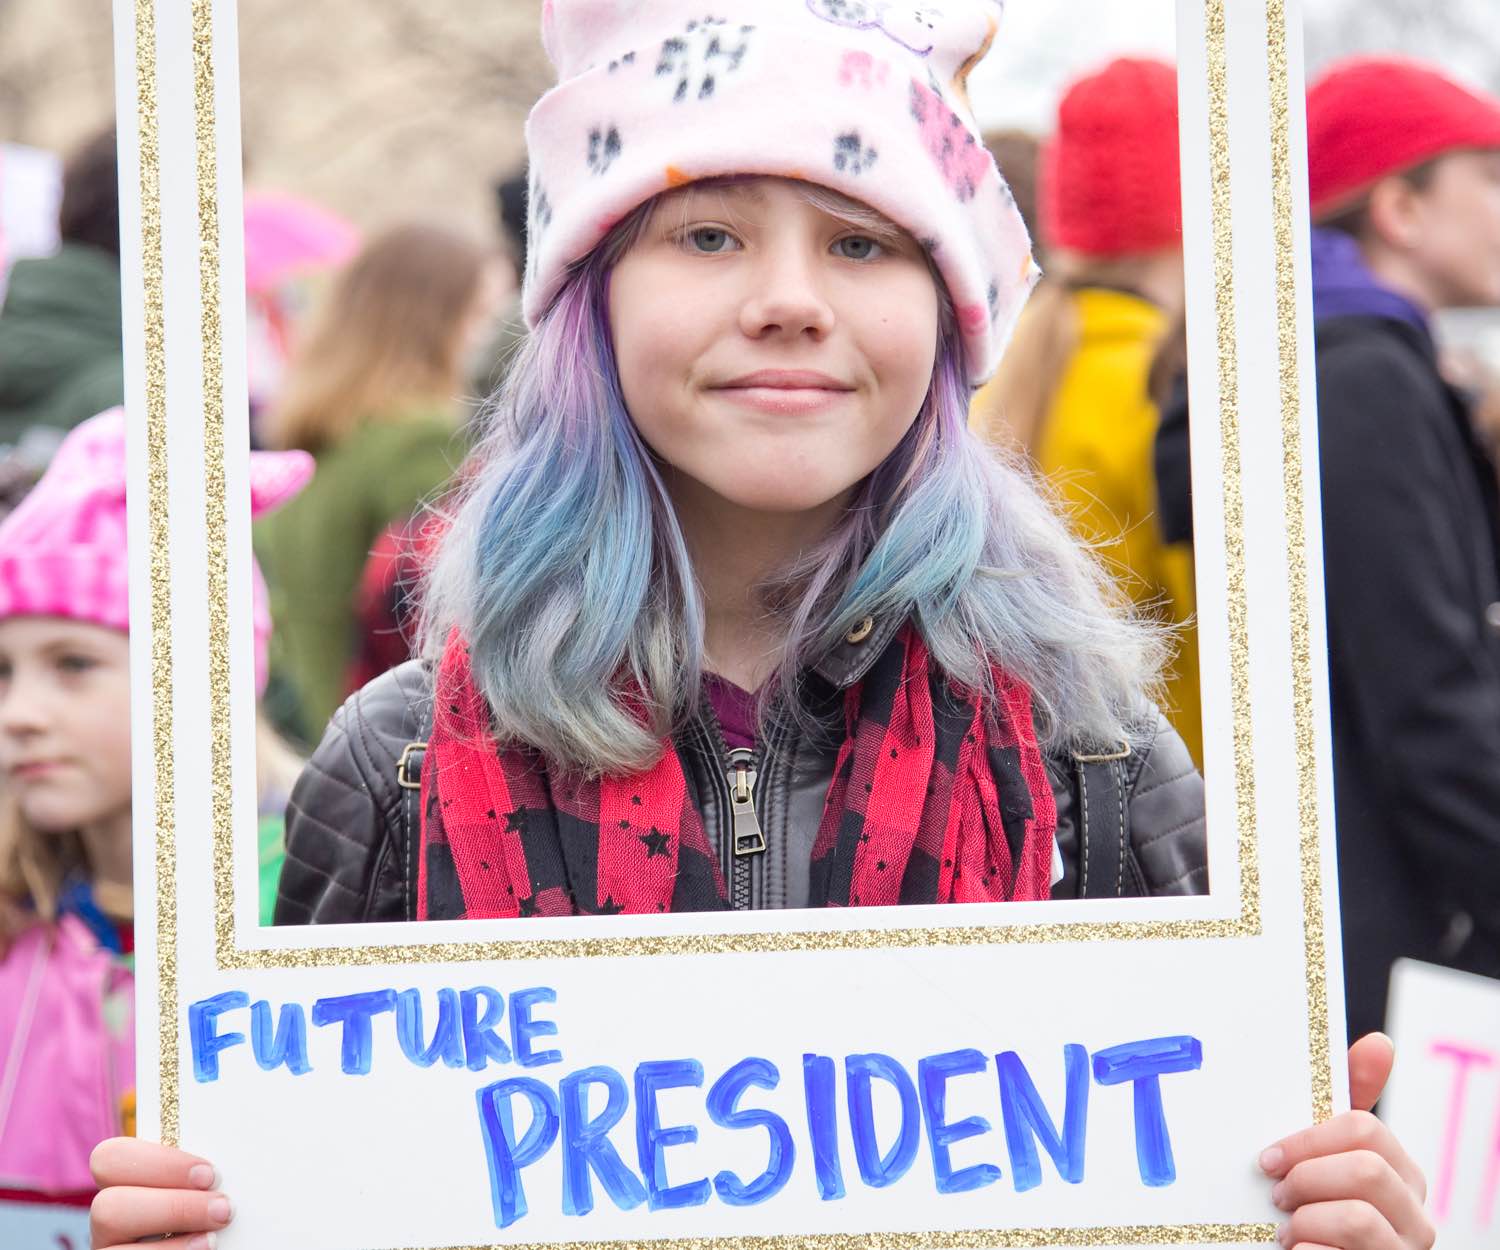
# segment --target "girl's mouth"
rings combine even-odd
[[[814,370],[764,369],[733,378],[713,388],[716,393],[739,405],[778,415],[803,415],[831,407],[854,393],[854,387],[842,379]]]
[[[720,388],[715,392],[737,405],[752,407],[764,412],[783,415],[799,415],[823,410],[847,399],[853,393],[847,390],[813,387],[742,386]]]

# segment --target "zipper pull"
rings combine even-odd
[[[736,857],[764,853],[767,844],[754,805],[753,788],[757,779],[752,751],[737,748],[729,753],[729,771],[727,775],[730,787],[733,846]]]

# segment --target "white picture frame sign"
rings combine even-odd
[[[1278,1136],[1344,1109],[1347,1098],[1328,736],[1298,0],[1178,2],[1197,562],[1212,892],[1203,898],[279,928],[256,920],[254,717],[250,584],[237,36],[234,0],[115,0],[130,453],[140,1132],[212,1158],[237,1209],[222,1250],[383,1250],[404,1247],[850,1247],[1272,1244],[1278,1216],[1254,1160]],[[446,1002],[469,1023],[456,1067],[435,1051],[414,1061],[398,1035],[421,1006],[428,1040]],[[654,1197],[625,1210],[606,1178],[611,1153]],[[609,1128],[605,1091],[622,1092],[628,1106]],[[570,1107],[571,1130],[548,1134],[549,1117]],[[743,1201],[755,1177],[774,1193]]]

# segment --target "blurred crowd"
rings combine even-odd
[[[1402,955],[1500,977],[1500,508],[1494,452],[1500,433],[1500,384],[1481,359],[1445,355],[1434,320],[1449,308],[1500,308],[1500,104],[1415,61],[1371,57],[1331,66],[1307,95],[1326,608],[1347,1001],[1351,1037],[1381,1027],[1390,965]],[[0,234],[0,789],[0,1054],[9,1102],[0,1105],[0,1196],[86,1197],[90,1144],[130,1126],[132,932],[120,239],[115,134],[106,130],[71,154],[30,228]],[[258,649],[261,912],[269,923],[282,856],[282,809],[303,761],[347,695],[412,655],[422,568],[485,406],[527,332],[518,309],[527,248],[527,176],[516,170],[495,181],[496,230],[483,240],[424,221],[363,234],[328,210],[285,194],[251,190],[244,219]],[[1007,454],[1025,457],[1139,611],[1172,626],[1175,648],[1159,700],[1202,768],[1203,744],[1194,580],[1187,333],[1175,69],[1160,61],[1125,57],[1088,73],[1067,88],[1048,134],[996,133],[987,140],[1031,228],[1045,276],[1026,310],[998,375],[973,397],[971,429]],[[37,1125],[59,1123],[49,1096],[58,1088],[85,1090],[50,1152],[35,1151]],[[24,164],[20,149],[0,149],[0,197]]]

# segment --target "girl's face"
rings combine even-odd
[[[674,471],[668,479],[750,511],[786,514],[811,511],[842,498],[889,455],[915,420],[927,393],[935,363],[940,298],[926,259],[916,241],[886,221],[857,227],[816,205],[791,181],[761,178],[671,193],[659,204],[643,233],[612,271],[609,295],[610,321],[625,403],[643,439]]]
[[[128,639],[126,633],[106,627],[50,617],[12,617],[0,621],[0,767],[6,787],[17,801],[25,820],[41,832],[59,833],[105,823],[129,814],[131,799],[130,717]]]

